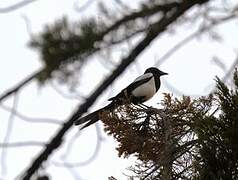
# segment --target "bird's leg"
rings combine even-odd
[[[142,104],[137,104],[137,107],[138,105],[141,109],[141,111],[142,111],[148,115],[151,116],[149,115],[155,114],[155,108],[151,107],[153,106],[148,106],[144,104],[140,103]]]
[[[149,124],[150,120],[150,116],[148,114],[144,121],[139,124],[138,129],[140,131],[147,131]]]
[[[122,91],[124,92],[123,93],[125,98],[122,99],[126,102],[123,103],[128,104],[132,103],[131,102],[131,98],[128,94],[127,89],[126,89]]]

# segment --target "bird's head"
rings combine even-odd
[[[159,77],[164,75],[168,75],[168,73],[162,71],[155,67],[151,67],[147,69],[146,70],[144,74],[147,73],[151,73],[155,76]]]

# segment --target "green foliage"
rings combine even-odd
[[[44,82],[53,76],[59,77],[63,80],[67,80],[67,76],[68,77],[73,74],[75,69],[79,69],[83,64],[87,57],[99,49],[95,45],[95,41],[99,39],[99,34],[104,28],[104,23],[98,24],[94,18],[87,19],[77,24],[72,24],[65,18],[60,19],[55,24],[47,26],[43,32],[40,35],[33,37],[30,43],[30,47],[39,51],[41,55],[41,59],[44,65],[44,69],[38,78],[40,82]]]
[[[30,47],[39,51],[43,65],[43,70],[38,77],[39,82],[43,83],[51,78],[55,78],[61,80],[61,82],[69,82],[75,73],[76,75],[86,61],[93,55],[105,49],[108,55],[111,53],[111,49],[116,45],[127,43],[129,39],[135,37],[139,34],[146,32],[150,29],[153,23],[157,22],[173,9],[179,7],[179,3],[175,2],[166,3],[163,1],[156,2],[152,1],[148,1],[148,3],[141,4],[137,11],[128,11],[126,15],[105,6],[105,3],[99,3],[98,12],[100,14],[100,18],[93,16],[90,18],[86,18],[77,22],[69,22],[65,17],[57,21],[51,25],[47,25],[44,30],[40,34],[33,36],[31,42],[29,43]]]
[[[237,83],[238,81],[237,70],[234,74],[234,78],[235,90],[231,90],[218,78],[216,79],[217,83],[217,90],[215,94],[216,98],[214,101],[219,109],[217,116],[214,115],[206,117],[200,120],[203,124],[198,125],[197,129],[199,129],[198,138],[201,141],[198,147],[199,153],[197,156],[197,167],[198,175],[199,179],[205,180],[212,179],[238,179],[238,114],[238,94],[237,92],[238,88]]]

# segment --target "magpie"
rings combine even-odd
[[[96,122],[99,120],[100,113],[106,111],[111,111],[117,107],[124,104],[128,104],[132,103],[136,105],[144,102],[148,100],[153,97],[153,96],[159,89],[161,84],[160,79],[161,76],[169,74],[162,71],[155,67],[151,67],[147,69],[146,69],[143,75],[142,75],[138,77],[130,84],[119,93],[115,96],[109,99],[110,103],[106,106],[91,113],[75,121],[75,125],[77,125],[86,124],[80,129],[83,129]]]

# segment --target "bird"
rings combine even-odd
[[[168,73],[162,71],[155,67],[151,67],[147,69],[146,69],[143,75],[142,75],[138,77],[130,84],[125,88],[120,91],[116,96],[112,97],[109,99],[110,103],[104,107],[97,110],[75,121],[74,123],[77,127],[77,125],[85,124],[84,126],[79,129],[83,129],[98,121],[100,117],[99,117],[101,112],[107,111],[111,111],[117,107],[124,104],[129,104],[131,103],[136,105],[141,104],[146,101],[152,98],[156,93],[159,89],[161,84],[160,77],[164,75],[168,75]]]

